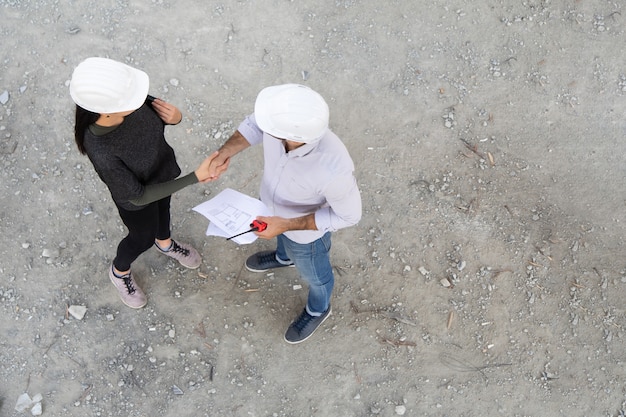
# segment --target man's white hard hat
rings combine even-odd
[[[149,77],[145,72],[111,59],[96,57],[92,57],[84,60],[74,69],[70,83],[70,94],[74,102],[79,106],[89,111],[101,114],[122,112],[136,110],[145,102],[149,87]]]
[[[328,129],[329,119],[329,107],[321,95],[307,86],[296,84],[285,84],[265,88],[259,93],[255,103],[255,118],[258,125],[262,130],[272,136],[297,142],[308,143],[314,142],[320,139]]]

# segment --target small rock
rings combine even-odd
[[[178,387],[175,385],[173,385],[172,388],[172,392],[176,395],[182,395],[184,394],[182,390]]]
[[[6,90],[0,94],[0,102],[3,106],[4,105],[9,101],[9,94]]]
[[[427,276],[429,272],[427,269],[422,266],[421,265],[418,269],[418,270],[423,276]]]
[[[87,310],[88,309],[84,306],[78,305],[72,305],[68,308],[68,312],[75,318],[79,320],[83,319]]]
[[[50,249],[46,248],[42,251],[42,255],[40,256],[47,258],[54,258],[59,256],[59,254],[58,250]]]
[[[175,78],[173,78],[169,80],[170,84],[173,86],[178,86],[179,84],[179,80]]]
[[[32,407],[31,412],[31,414],[34,416],[38,416],[42,415],[42,406],[40,402],[38,402]]]
[[[450,287],[451,285],[450,281],[448,279],[444,278],[440,280],[441,285],[445,287]]]
[[[404,415],[406,412],[406,407],[403,405],[399,405],[395,407],[395,413],[398,415]]]
[[[15,406],[15,410],[19,412],[22,412],[31,407],[33,402],[28,393],[22,393],[18,398],[17,402]]]

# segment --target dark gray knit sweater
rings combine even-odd
[[[96,135],[89,128],[85,133],[84,143],[87,154],[100,178],[107,186],[116,204],[127,210],[137,210],[143,207],[132,204],[129,200],[134,200],[143,195],[145,186],[169,181],[179,176],[181,171],[172,148],[166,141],[164,135],[164,123],[148,103],[144,105],[126,117],[121,125],[103,135]]]

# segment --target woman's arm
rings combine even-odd
[[[213,160],[220,154],[216,151],[204,160],[195,171],[184,176],[164,183],[154,184],[144,186],[144,190],[141,196],[135,199],[129,200],[133,205],[142,206],[164,198],[190,185],[200,182],[206,182],[210,181],[209,169]],[[222,173],[227,168],[228,164],[224,164],[218,171],[218,175]]]
[[[194,172],[182,177],[163,183],[145,186],[143,194],[138,198],[128,201],[136,206],[143,206],[159,200],[168,196],[188,186],[199,182]]]

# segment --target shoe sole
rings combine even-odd
[[[301,340],[297,341],[288,341],[284,335],[284,341],[289,344],[293,345],[301,343],[307,340],[316,333],[316,332],[322,325],[332,314],[332,306],[331,309],[326,315],[313,332],[305,338]]]
[[[178,261],[179,263],[179,264],[188,269],[194,270],[199,268],[201,265],[201,263],[195,266],[188,265],[181,263],[183,262]],[[175,260],[177,259],[172,259]]]
[[[262,269],[256,269],[249,267],[246,263],[245,265],[246,269],[251,272],[263,272],[268,271],[273,269],[277,269],[285,267],[295,267],[295,264],[286,265],[278,266],[272,268]]]
[[[146,306],[144,305],[147,305],[147,302],[140,306],[133,306],[127,303],[120,297],[120,299],[123,303],[125,305],[130,308],[135,309],[140,309]]]

